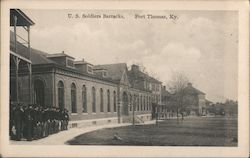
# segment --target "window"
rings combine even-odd
[[[105,70],[103,73],[104,78],[105,77],[107,76],[107,72]]]
[[[87,113],[87,92],[86,87],[87,86],[83,85],[82,90],[82,101],[83,107],[82,112]]]
[[[59,81],[58,84],[58,104],[60,109],[64,109],[64,85],[62,81]]]
[[[150,92],[152,89],[152,85],[153,84],[149,83],[149,88]]]
[[[139,94],[137,97],[137,111],[139,111]]]
[[[151,110],[152,104],[152,99],[150,95],[149,100],[149,110]]]
[[[103,89],[101,87],[100,92],[100,112],[104,112],[103,101]]]
[[[140,103],[141,105],[140,109],[142,112],[143,106],[143,102],[142,101],[143,99],[141,95],[140,99]]]
[[[133,110],[136,111],[137,103],[137,98],[135,93],[134,95],[134,101],[133,106]]]
[[[74,67],[74,63],[73,60],[69,59],[65,60],[67,61],[67,66],[72,67]]]
[[[90,73],[93,73],[93,71],[92,67],[88,65],[87,67],[87,71]]]
[[[116,112],[116,91],[115,90],[113,95],[115,95],[113,97],[114,101],[113,99],[113,104],[114,112]]]
[[[92,112],[95,113],[96,113],[96,91],[94,87],[92,87]]]
[[[72,83],[71,86],[71,109],[72,113],[77,113],[76,97],[76,87],[74,83]]]
[[[147,107],[146,109],[148,112],[149,108],[149,97],[147,95]]]
[[[107,90],[107,112],[109,112],[111,111],[110,108],[111,110],[110,105],[110,92],[111,91]]]
[[[130,99],[129,97],[130,105],[130,111],[132,111],[133,103],[132,98],[133,100],[131,93],[130,95]]]
[[[44,82],[42,80],[38,79],[34,81],[34,95],[35,99],[34,97],[34,102],[40,106],[46,106],[44,105],[45,97],[45,89]]]
[[[144,95],[143,104],[143,109],[145,112],[146,106],[146,97]]]

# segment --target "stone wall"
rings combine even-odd
[[[116,117],[118,113],[114,111],[114,98],[113,100],[114,95],[113,95],[115,90],[117,95],[117,86],[114,84],[100,81],[86,77],[87,78],[79,78],[71,76],[68,76],[64,74],[56,74],[55,79],[56,86],[54,87],[56,88],[55,93],[56,106],[59,107],[58,102],[58,87],[57,82],[62,81],[64,85],[65,107],[65,108],[69,110],[71,120],[95,119],[99,118],[112,117]],[[76,86],[76,97],[77,113],[72,113],[71,110],[71,85],[73,82]],[[85,85],[87,92],[87,113],[83,113],[82,90],[83,85]],[[92,87],[94,87],[96,92],[96,112],[92,112]],[[100,112],[100,91],[101,87],[103,90],[103,102],[104,112]],[[110,92],[110,112],[107,112],[108,107],[107,104],[107,93],[108,89]],[[116,103],[118,103],[117,100]]]

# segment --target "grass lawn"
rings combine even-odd
[[[166,120],[162,121],[157,124],[142,125],[134,126],[128,126],[113,128],[108,128],[90,132],[78,136],[67,142],[67,144],[74,145],[130,145],[153,146],[237,146],[237,127],[237,118],[215,117],[208,118],[202,117],[196,118],[185,118],[185,120],[181,120],[177,121],[176,119]],[[115,132],[123,139],[121,140],[113,140]]]

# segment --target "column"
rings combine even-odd
[[[18,78],[18,74],[20,59],[17,57],[13,56],[13,57],[15,64],[16,68],[15,71],[16,85],[16,101],[19,102],[19,94],[18,89],[19,85]]]

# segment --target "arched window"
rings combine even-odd
[[[137,102],[137,98],[135,93],[134,95],[134,99],[133,106],[134,111],[136,111]]]
[[[130,99],[129,97],[130,105],[130,111],[132,111],[133,101],[132,102],[133,97],[132,99],[132,94],[130,94]]]
[[[58,104],[60,109],[64,109],[64,85],[62,81],[59,81],[58,84]]]
[[[139,111],[139,95],[137,95],[137,111]]]
[[[103,101],[103,89],[101,87],[100,92],[100,112],[104,112]]]
[[[94,87],[92,87],[92,112],[95,113],[96,113],[96,91]]]
[[[151,110],[152,103],[151,96],[149,98],[149,110]]]
[[[147,112],[149,108],[149,104],[148,95],[147,97]]]
[[[110,92],[111,91],[107,90],[107,112],[110,112],[111,111],[110,104]]]
[[[143,103],[143,109],[145,112],[146,106],[146,96],[144,96]]]
[[[113,107],[115,113],[116,111],[116,91],[114,91],[113,94]]]
[[[76,87],[74,83],[72,83],[71,86],[71,107],[72,113],[77,113],[76,97]]]
[[[87,90],[85,85],[83,85],[82,90],[82,102],[83,106],[81,107],[83,107],[82,111],[83,113],[87,113]]]
[[[34,97],[34,102],[40,106],[46,106],[44,105],[45,95],[45,86],[42,80],[38,79],[34,81],[34,93],[35,99]]]
[[[141,105],[140,109],[142,112],[143,108],[143,97],[141,95],[140,99],[140,103]]]

